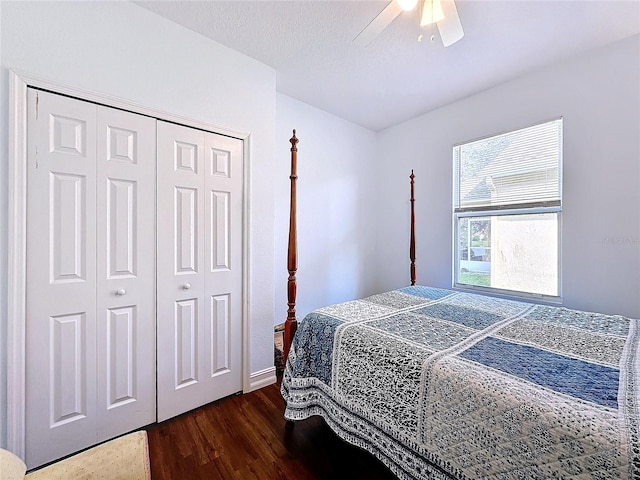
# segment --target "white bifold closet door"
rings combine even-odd
[[[159,121],[157,149],[158,239],[157,263],[158,353],[158,422],[242,390],[242,298],[242,232],[243,144],[241,140]]]
[[[26,346],[26,464],[32,468],[156,421],[155,347],[155,214],[156,120],[151,118],[45,92],[28,89],[28,108]]]

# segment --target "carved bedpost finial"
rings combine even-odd
[[[291,150],[293,151],[297,151],[297,146],[298,140],[296,136],[296,131],[297,130],[293,129],[293,135],[291,139],[290,140],[291,146],[292,144]]]

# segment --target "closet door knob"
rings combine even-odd
[[[189,290],[191,288],[191,284],[189,283],[187,283],[182,286],[182,288],[185,290]]]
[[[126,290],[124,289],[120,289],[116,291],[115,294],[119,296],[122,296],[126,294]]]

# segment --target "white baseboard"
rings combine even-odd
[[[276,383],[277,379],[276,376],[276,370],[275,366],[256,372],[251,373],[250,378],[249,387],[250,388],[243,393],[248,393],[254,391],[272,384]]]

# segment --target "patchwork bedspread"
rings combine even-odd
[[[533,304],[422,286],[412,286],[358,300],[321,308],[307,315],[299,324],[287,361],[281,391],[286,403],[285,417],[293,421],[319,414],[340,437],[373,453],[401,479],[640,479],[640,320]]]

